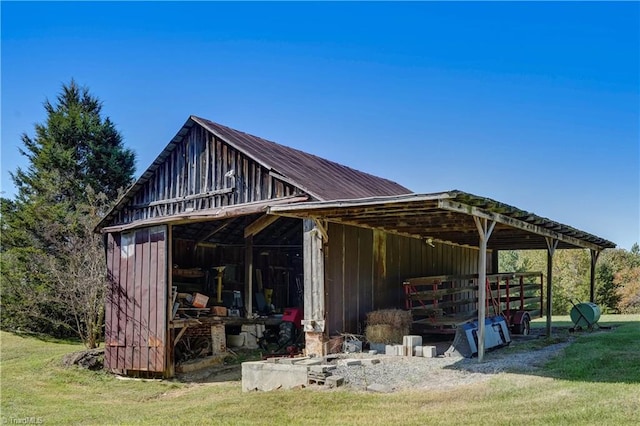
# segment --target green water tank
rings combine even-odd
[[[592,326],[597,323],[601,315],[601,311],[598,305],[589,302],[585,302],[574,305],[570,313],[570,317],[576,327],[587,328]]]

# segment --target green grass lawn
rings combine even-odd
[[[439,392],[416,391],[379,394],[340,390],[304,390],[243,393],[239,382],[192,384],[169,381],[121,380],[109,374],[62,367],[60,361],[64,354],[82,349],[80,345],[59,341],[45,341],[4,332],[0,334],[1,421],[6,424],[30,423],[55,424],[300,424],[364,424],[368,425],[481,424],[544,424],[609,425],[640,424],[640,316],[603,316],[600,325],[615,325],[611,331],[577,333],[575,341],[563,353],[534,375],[500,373],[488,381]],[[544,327],[544,319],[534,321],[534,327]]]

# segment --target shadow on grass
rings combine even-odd
[[[63,338],[53,337],[47,334],[28,331],[16,330],[2,330],[14,336],[22,338],[31,338],[47,343],[59,344],[76,345],[81,345],[83,344],[81,340],[77,338]]]
[[[502,372],[539,376],[571,381],[621,383],[640,383],[640,321],[617,322],[606,322],[606,327],[591,331],[570,332],[568,327],[554,327],[550,339],[543,335],[543,330],[533,329],[533,335],[527,338],[515,337],[508,347],[497,349],[486,353],[482,364],[475,358],[463,358],[444,368],[478,373],[491,374]]]

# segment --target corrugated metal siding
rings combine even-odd
[[[405,308],[403,283],[406,278],[422,276],[446,274],[468,274],[477,273],[478,252],[474,249],[437,243],[433,247],[418,239],[389,234],[381,231],[329,223],[329,240],[325,262],[327,332],[332,335],[343,332],[360,333],[364,331],[366,314],[373,310],[389,308]]]
[[[158,226],[120,234],[107,234],[107,261],[109,284],[105,314],[105,367],[113,372],[124,373],[131,370],[163,373],[166,367],[165,346],[167,339],[167,304],[166,227]]]

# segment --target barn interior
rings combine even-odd
[[[246,317],[245,273],[247,273],[246,262],[247,250],[251,250],[253,282],[254,291],[252,305],[257,314],[282,313],[284,308],[293,307],[302,308],[303,297],[302,242],[302,220],[287,218],[280,218],[252,237],[252,242],[248,244],[245,235],[245,227],[258,219],[261,215],[250,215],[216,221],[198,222],[174,226],[172,230],[172,268],[173,284],[179,293],[192,293],[197,292],[209,297],[210,306],[225,306],[229,311],[228,316]],[[221,294],[218,294],[218,281],[221,274]]]
[[[172,323],[176,328],[174,337],[175,361],[179,364],[211,354],[225,353],[225,346],[259,347],[274,353],[301,349],[302,338],[294,333],[285,345],[278,344],[283,315],[295,317],[297,327],[302,316],[303,298],[302,223],[301,219],[270,217],[267,221],[260,213],[213,221],[193,222],[172,226],[171,283],[173,291]],[[251,272],[251,301],[247,300],[249,290],[247,276]]]

